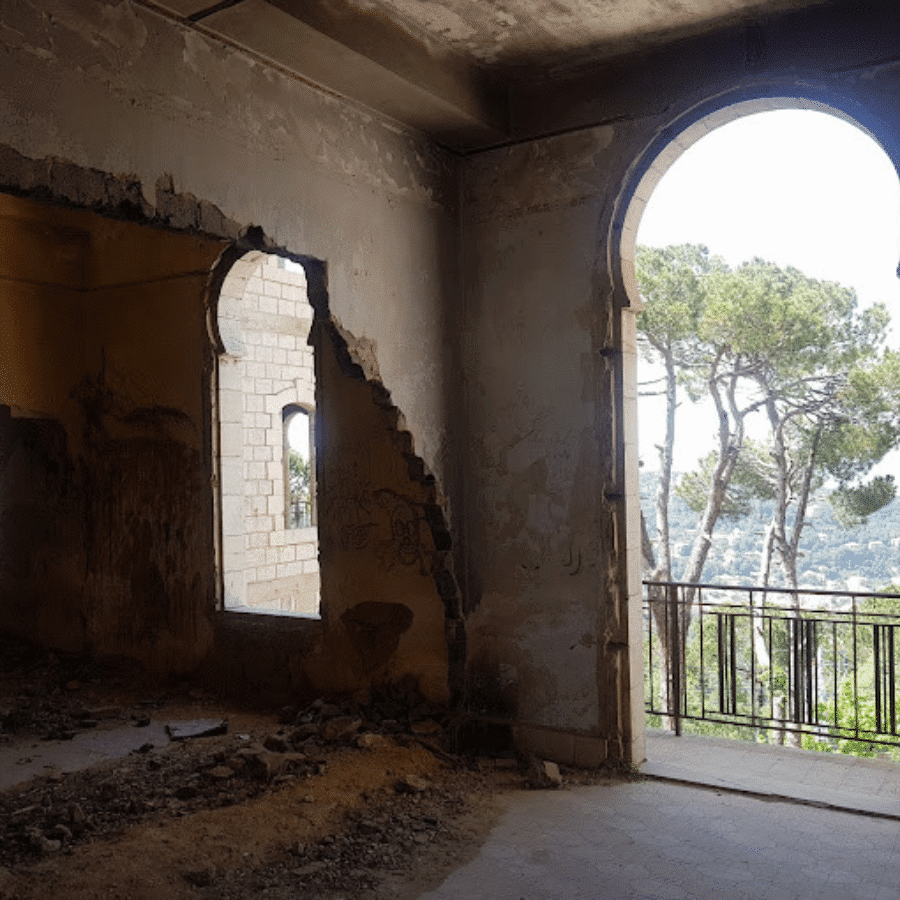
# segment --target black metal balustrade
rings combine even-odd
[[[306,528],[311,527],[313,523],[312,514],[312,505],[311,500],[292,494],[290,498],[288,509],[288,528]]]
[[[870,744],[900,745],[900,684],[900,615],[882,610],[893,608],[900,612],[900,595],[646,581],[644,587],[645,669],[646,712],[660,717],[679,735],[684,720],[706,721],[757,729],[808,734],[826,742],[843,738]]]

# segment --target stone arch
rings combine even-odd
[[[792,84],[741,90],[717,96],[684,111],[661,129],[638,156],[628,173],[616,202],[610,233],[611,272],[618,306],[640,308],[635,275],[635,255],[638,227],[648,200],[668,170],[687,149],[713,130],[749,115],[782,109],[800,109],[821,112],[843,120],[864,132],[882,148],[900,175],[900,154],[888,128],[863,107],[823,89],[817,90]]]

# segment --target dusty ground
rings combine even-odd
[[[228,722],[222,734],[138,745],[128,756],[68,774],[56,768],[0,793],[0,900],[119,898],[131,900],[281,898],[386,898],[412,900],[472,856],[497,815],[503,791],[527,785],[530,776],[513,761],[455,757],[445,749],[446,713],[420,702],[401,686],[389,694],[264,714],[237,710],[184,685],[163,691],[126,666],[67,660],[0,639],[0,749],[7,760],[27,760],[45,741],[63,743],[92,729],[133,729],[135,736],[152,723],[190,721]],[[569,782],[596,778],[566,772]]]

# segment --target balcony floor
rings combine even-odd
[[[645,780],[550,791],[518,792],[507,796],[502,816],[475,857],[420,900],[652,900],[896,900],[900,895],[900,768],[886,762],[696,737],[676,737],[657,732],[649,734]]]
[[[647,760],[640,771],[649,778],[730,790],[771,799],[785,799],[833,809],[900,818],[900,765],[893,762],[724,739],[693,736],[676,737],[669,732],[649,731],[647,737]]]

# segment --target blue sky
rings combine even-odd
[[[660,247],[677,243],[702,243],[734,265],[755,256],[798,268],[813,278],[836,281],[856,289],[861,307],[877,301],[885,302],[898,324],[892,331],[891,344],[900,347],[900,282],[896,274],[900,253],[900,181],[886,154],[868,134],[833,115],[805,110],[785,110],[745,116],[708,134],[689,149],[671,167],[653,193],[640,224],[637,243]],[[706,409],[692,409],[687,400],[680,409],[675,454],[675,471],[686,471],[711,447],[714,422]],[[662,441],[662,402],[643,397],[639,408],[640,454],[648,470],[658,467],[653,445]],[[897,471],[900,454],[894,453],[878,471]],[[639,381],[652,376],[648,365],[639,363]]]

